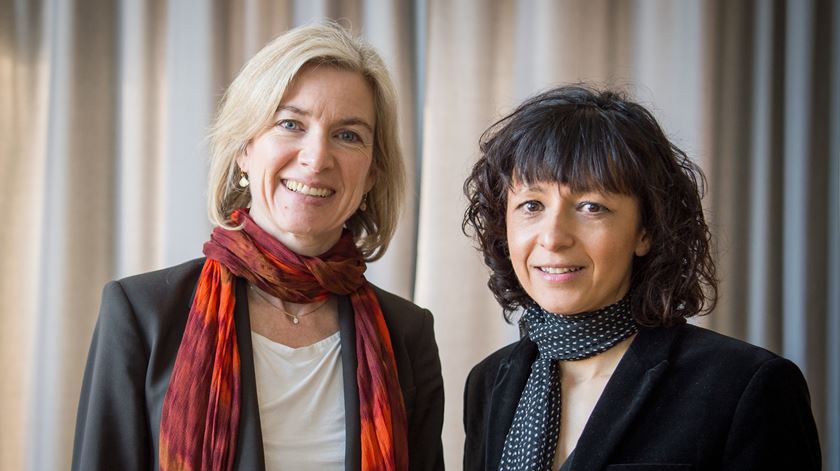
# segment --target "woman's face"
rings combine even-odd
[[[372,188],[374,180],[371,170],[375,123],[374,96],[368,83],[361,74],[329,66],[322,65],[303,68],[285,94],[270,126],[248,144],[245,152],[237,158],[237,163],[248,175],[252,200],[250,214],[257,224],[297,253],[304,255],[320,255],[334,245],[340,237],[344,223],[358,208],[364,194]]]
[[[515,181],[512,189],[508,194],[506,220],[510,259],[519,282],[529,296],[546,311],[561,314],[575,314],[590,311],[613,304],[622,298],[629,290],[633,257],[645,255],[649,249],[649,239],[640,225],[640,209],[635,197],[613,193],[573,193],[567,186],[554,182],[525,185]]]

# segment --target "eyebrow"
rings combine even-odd
[[[520,182],[516,185],[511,185],[511,188],[515,190],[515,193],[520,193],[534,191],[545,191],[544,186],[539,183],[527,184]],[[518,186],[518,190],[515,189]]]
[[[338,121],[338,124],[342,126],[361,126],[367,129],[372,135],[374,132],[373,127],[366,121],[359,117],[351,116],[342,119]],[[278,107],[277,112],[283,111],[287,111],[304,116],[310,116],[310,112],[288,105],[282,105]]]

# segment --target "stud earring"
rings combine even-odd
[[[238,183],[241,188],[245,188],[249,186],[249,181],[247,177],[247,175],[244,171],[240,171],[241,175],[241,177],[238,182]]]
[[[359,210],[363,212],[366,211],[367,207],[366,201],[367,197],[367,194],[364,195],[359,207]]]

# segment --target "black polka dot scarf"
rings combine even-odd
[[[522,319],[526,325],[529,337],[538,347],[538,354],[517,407],[511,428],[507,434],[499,470],[532,471],[550,470],[555,453],[559,434],[561,407],[559,360],[578,360],[591,357],[607,350],[637,331],[638,327],[630,313],[628,295],[617,303],[592,312],[566,316],[552,314],[535,305],[526,309]]]

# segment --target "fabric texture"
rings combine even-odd
[[[634,469],[713,469],[719,470],[774,469],[818,470],[821,466],[820,447],[806,383],[801,372],[795,364],[766,350],[690,324],[675,327],[641,328],[620,361],[591,413],[574,450],[573,468],[577,471],[592,471],[626,467]],[[498,469],[505,441],[531,369],[539,354],[537,346],[529,337],[523,339],[492,354],[473,368],[467,380],[465,395],[464,425],[466,432],[463,469],[469,471]]]
[[[629,294],[616,303],[595,311],[568,316],[553,314],[535,305],[527,308],[522,319],[529,337],[537,346],[539,354],[532,366],[530,374],[516,410],[511,428],[507,435],[499,470],[550,470],[552,465],[558,439],[561,414],[560,373],[558,360],[570,361],[585,359],[607,350],[637,331],[638,327],[630,313]]]
[[[269,294],[292,302],[305,303],[321,300],[331,295],[349,295],[355,314],[357,369],[360,405],[362,469],[405,469],[407,465],[406,415],[397,375],[393,349],[381,309],[371,287],[364,278],[365,264],[349,233],[345,232],[335,246],[320,257],[306,257],[295,254],[255,224],[246,211],[239,209],[232,214],[232,220],[243,228],[237,232],[217,227],[203,249],[207,258],[200,278],[163,406],[160,437],[160,466],[162,470],[201,469],[232,470],[239,421],[240,361],[233,318],[234,301],[233,276],[244,278]]]
[[[196,259],[179,265],[110,282],[104,287],[99,315],[89,351],[78,407],[71,469],[83,471],[115,470],[144,471],[159,469],[159,444],[162,407],[205,259]],[[398,375],[408,419],[409,471],[435,471],[444,468],[441,436],[444,401],[441,368],[435,336],[434,319],[430,312],[373,285],[375,294],[383,311],[394,349]],[[237,277],[235,284],[237,302],[233,310],[241,362],[241,384],[240,425],[234,460],[235,471],[261,471],[266,469],[254,366],[246,280]],[[346,428],[346,471],[362,471],[361,454],[359,396],[356,372],[358,365],[355,348],[341,348]],[[348,296],[337,296],[341,345],[356,345],[355,314]]]

